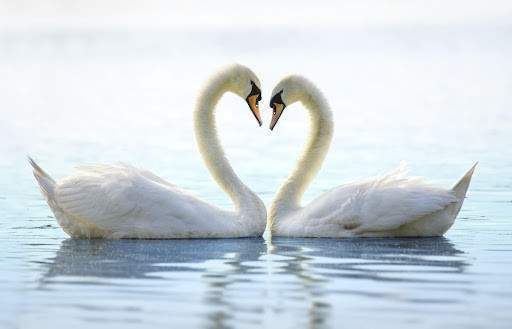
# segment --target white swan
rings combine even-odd
[[[261,97],[259,80],[252,71],[242,65],[233,65],[213,76],[199,95],[194,114],[196,140],[204,161],[211,175],[234,202],[236,211],[225,211],[195,197],[185,191],[147,171],[123,164],[78,166],[76,174],[56,182],[31,159],[29,159],[42,192],[61,227],[70,237],[87,238],[184,238],[261,236],[266,227],[266,209],[261,199],[244,184],[235,173],[226,158],[217,136],[214,112],[216,104],[224,93],[233,92],[246,100],[253,114],[261,125],[258,103]]]
[[[274,128],[286,107],[296,102],[301,102],[309,112],[311,121],[311,133],[306,148],[294,171],[280,188],[273,201],[269,213],[268,223],[273,236],[316,237],[405,237],[441,236],[451,227],[461,207],[476,164],[464,176],[451,190],[433,187],[424,183],[418,178],[408,177],[402,167],[382,177],[342,185],[323,194],[305,207],[300,207],[302,195],[319,170],[331,143],[333,128],[332,113],[321,92],[308,80],[299,76],[290,76],[280,81],[273,90],[270,106],[274,109],[270,129]]]

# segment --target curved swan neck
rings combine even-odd
[[[319,171],[328,151],[332,139],[333,131],[333,126],[332,113],[326,100],[319,89],[306,79],[298,79],[293,81],[295,91],[297,95],[297,100],[301,102],[309,112],[310,118],[310,133],[308,141],[304,150],[292,174],[287,178],[285,182],[280,188],[272,204],[270,216],[282,215],[285,212],[299,208],[301,203],[302,196]]]
[[[245,212],[257,208],[265,207],[260,199],[241,181],[232,168],[225,155],[222,147],[219,141],[215,121],[215,109],[218,102],[224,93],[231,91],[234,89],[232,75],[229,71],[225,71],[211,78],[199,95],[194,115],[194,128],[197,144],[201,155],[205,164],[211,175],[223,191],[227,193],[234,203],[237,211]]]

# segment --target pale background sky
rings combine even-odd
[[[269,199],[281,181],[293,166],[307,135],[308,124],[306,111],[290,109],[278,130],[272,133],[267,129],[271,114],[268,108],[269,92],[279,79],[288,73],[300,73],[316,82],[327,96],[335,114],[336,126],[335,139],[324,168],[309,193],[317,196],[318,188],[333,187],[332,177],[336,177],[338,183],[387,171],[404,159],[414,165],[413,172],[449,184],[476,160],[481,160],[482,183],[502,182],[496,173],[510,166],[507,154],[501,151],[510,149],[511,97],[512,1],[418,0],[284,1],[211,1],[29,0],[0,0],[0,114],[7,113],[0,122],[0,133],[10,142],[0,147],[13,154],[5,161],[13,168],[19,168],[29,184],[34,184],[24,158],[28,154],[34,156],[59,177],[69,173],[69,167],[75,163],[124,161],[150,169],[206,198],[223,196],[209,178],[195,147],[191,115],[197,91],[208,75],[227,63],[240,62],[252,68],[262,79],[265,127],[257,131],[251,116],[236,97],[227,94],[219,106],[218,123],[226,151],[240,175]],[[258,158],[265,153],[274,165]],[[172,161],[177,153],[181,161]]]
[[[310,1],[260,1],[246,2],[233,0],[223,1],[197,1],[132,0],[128,1],[114,0],[0,0],[0,28],[7,29],[74,27],[127,27],[222,26],[309,26],[371,26],[423,24],[427,25],[436,24],[445,25],[474,24],[509,25],[512,14],[512,1],[502,0],[481,1],[455,0],[434,0],[430,1],[414,0],[394,0],[388,1],[370,0],[330,1],[315,1],[313,6]]]

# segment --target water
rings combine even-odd
[[[272,328],[391,327],[503,328],[510,327],[512,299],[512,154],[512,97],[511,28],[487,26],[361,29],[195,30],[83,30],[3,31],[0,35],[0,219],[2,262],[0,273],[0,328],[89,327],[119,328],[140,327]],[[197,153],[192,133],[191,110],[200,83],[222,64],[238,61],[252,67],[262,80],[265,106],[271,89],[282,75],[293,72],[306,74],[324,90],[335,112],[336,130],[333,145],[320,175],[306,193],[305,202],[337,184],[385,172],[407,159],[414,174],[421,175],[442,186],[451,186],[477,159],[480,163],[458,220],[445,237],[428,239],[292,239],[266,238],[219,240],[139,241],[71,240],[62,232],[39,193],[25,158],[28,153],[56,178],[65,176],[74,164],[122,161],[145,167],[213,203],[229,208],[229,199],[213,184]],[[225,150],[242,179],[269,204],[274,192],[291,168],[307,134],[307,116],[298,106],[288,108],[275,132],[258,127],[244,103],[229,94],[219,104],[218,124]],[[265,111],[264,120],[269,123],[270,111]]]

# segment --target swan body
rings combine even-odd
[[[259,90],[259,82],[253,72],[241,65],[233,65],[214,76],[202,91],[198,99],[194,115],[196,139],[204,161],[212,176],[233,201],[235,206],[235,211],[223,210],[200,199],[148,171],[124,164],[80,166],[76,168],[76,173],[57,182],[53,179],[31,159],[34,175],[47,202],[54,214],[59,224],[68,235],[79,238],[207,238],[261,236],[266,226],[266,212],[264,204],[248,187],[244,185],[234,172],[226,158],[217,137],[214,114],[215,105],[224,93],[230,91],[246,99],[255,116],[261,124],[257,103],[260,99]]]
[[[271,126],[272,130],[287,106],[295,102],[301,102],[310,113],[311,123],[311,134],[305,150],[294,171],[280,188],[273,201],[269,213],[268,223],[273,236],[306,237],[422,237],[441,236],[452,226],[464,200],[476,164],[466,173],[452,189],[443,189],[429,185],[419,178],[408,176],[404,165],[384,176],[346,184],[334,188],[318,197],[305,207],[300,206],[302,195],[318,172],[330,146],[333,129],[332,114],[326,101],[321,92],[311,82],[300,76],[288,76],[277,85],[272,94],[271,106],[274,110]]]

